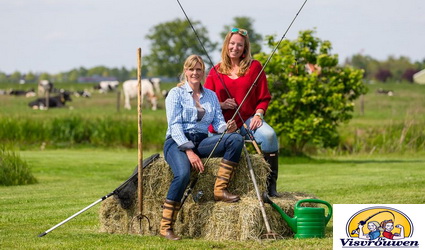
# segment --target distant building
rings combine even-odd
[[[422,70],[418,72],[413,75],[413,81],[416,83],[421,84],[425,84],[425,69],[423,70]]]
[[[88,77],[79,77],[78,79],[78,83],[91,83],[105,81],[117,81],[117,78],[115,77],[103,77],[95,75],[94,76]]]

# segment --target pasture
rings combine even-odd
[[[62,149],[60,150],[30,150],[20,152],[21,157],[27,161],[39,182],[35,185],[8,187],[0,187],[0,226],[0,245],[2,249],[119,249],[130,248],[153,249],[178,249],[182,248],[195,249],[226,248],[244,249],[248,248],[295,249],[332,249],[332,231],[333,219],[327,226],[325,239],[308,239],[298,240],[290,238],[278,241],[246,242],[219,242],[194,239],[184,239],[179,242],[173,242],[157,237],[143,237],[135,235],[124,235],[108,234],[99,232],[99,204],[41,238],[37,236],[115,189],[130,176],[137,162],[137,151],[133,150]],[[423,204],[425,200],[423,194],[425,190],[425,153],[411,156],[390,155],[384,156],[343,156],[328,158],[313,159],[281,158],[278,183],[279,191],[300,191],[312,194],[333,204],[353,203],[358,204],[384,203]],[[145,152],[145,158],[152,153]]]
[[[158,237],[143,237],[136,235],[113,235],[99,232],[99,206],[94,207],[42,238],[36,236],[67,218],[113,190],[129,177],[137,163],[137,150],[135,145],[124,146],[105,143],[101,146],[88,143],[53,142],[45,148],[40,147],[41,141],[26,145],[23,140],[13,143],[21,156],[30,166],[38,184],[24,186],[0,187],[0,248],[5,249],[100,249],[147,248],[175,249],[184,248],[193,249],[226,248],[244,249],[248,248],[293,249],[332,249],[332,231],[333,219],[326,227],[326,238],[297,240],[290,238],[276,241],[246,242],[220,242],[195,239],[184,239],[179,242],[171,242]],[[364,99],[364,115],[360,110],[360,100],[357,101],[353,121],[340,127],[343,140],[339,149],[316,151],[307,157],[280,157],[278,191],[303,192],[311,194],[332,204],[372,204],[376,203],[399,204],[425,204],[425,155],[424,151],[425,95],[424,86],[392,83],[368,85],[370,90]],[[27,105],[31,98],[8,96],[0,96],[0,120],[16,121],[23,120],[28,122],[21,126],[30,127],[30,121],[57,120],[58,127],[62,126],[59,121],[73,116],[77,123],[89,124],[84,121],[94,121],[106,128],[108,119],[125,123],[134,123],[132,134],[124,136],[134,136],[133,142],[137,140],[137,110],[123,110],[123,98],[119,112],[116,107],[117,93],[100,94],[94,92],[92,98],[75,98],[64,109],[32,110]],[[144,106],[143,112],[144,126],[151,124],[143,133],[143,141],[147,143],[156,140],[153,147],[146,144],[144,154],[145,158],[156,152],[162,152],[160,143],[165,133],[165,113],[162,99],[159,100],[159,110],[153,112]],[[388,96],[374,93],[379,88],[392,89],[396,95]],[[69,84],[62,87],[66,89],[88,87],[83,85]],[[105,136],[106,141],[114,139]],[[110,128],[114,136],[119,136]],[[0,84],[1,89],[8,88]],[[170,88],[172,83],[164,88]]]
[[[101,94],[93,90],[93,84],[58,84],[55,88],[61,88],[72,91],[87,89],[92,91],[92,98],[81,98],[73,97],[73,101],[66,104],[66,108],[52,109],[43,111],[30,109],[27,104],[32,98],[4,95],[0,96],[0,142],[17,144],[17,147],[38,148],[43,142],[46,148],[93,147],[116,147],[133,148],[137,147],[137,117],[136,100],[132,100],[133,110],[124,109],[124,98],[122,94],[112,93]],[[425,86],[411,84],[383,83],[378,84],[368,84],[369,91],[363,100],[363,113],[361,108],[362,104],[361,100],[356,100],[353,118],[349,123],[340,125],[341,141],[337,149],[326,150],[326,153],[339,154],[368,153],[367,154],[418,152],[425,150],[425,132],[423,128],[425,124]],[[144,148],[152,150],[162,150],[162,145],[166,129],[166,119],[164,107],[164,99],[160,96],[158,102],[158,110],[152,111],[146,103],[143,104],[143,136]],[[0,84],[0,89],[28,89],[37,85]],[[379,88],[394,91],[394,95],[390,96],[376,93]],[[308,154],[322,154],[324,150],[318,150],[310,145],[307,149]],[[161,89],[169,90],[175,83],[161,84]],[[281,141],[282,152],[285,152],[285,142]]]

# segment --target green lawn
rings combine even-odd
[[[252,248],[293,249],[332,249],[332,233],[333,219],[326,227],[326,238],[297,240],[290,238],[276,241],[218,242],[186,238],[178,242],[171,242],[158,237],[144,237],[136,235],[114,235],[99,232],[99,204],[41,238],[36,236],[49,229],[112,191],[130,176],[137,163],[137,149],[125,149],[84,147],[56,150],[50,149],[42,151],[33,146],[28,150],[18,151],[22,158],[27,161],[33,173],[38,180],[38,184],[22,186],[0,187],[0,249],[110,249],[143,248],[180,249],[233,248],[237,249]],[[347,145],[354,148],[353,152],[361,152],[353,155],[346,155],[337,151],[320,152],[310,158],[281,158],[278,185],[279,191],[301,192],[311,194],[332,204],[425,204],[425,154],[423,150],[423,123],[425,123],[425,109],[424,86],[392,83],[367,85],[370,91],[364,98],[364,114],[360,111],[361,102],[357,99],[353,119],[340,128]],[[117,110],[117,93],[102,95],[94,92],[92,98],[76,98],[66,106],[73,108],[53,109],[47,111],[31,110],[27,105],[31,98],[8,96],[0,96],[0,117],[7,117],[33,119],[46,119],[68,117],[72,115],[92,118],[112,116],[124,119],[128,118],[137,120],[137,110]],[[144,123],[165,123],[165,113],[162,98],[159,111],[143,110]],[[379,88],[394,90],[394,96],[379,95],[374,92]],[[91,87],[77,84],[58,86],[73,90]],[[377,139],[364,142],[369,137],[368,130]],[[145,158],[156,152],[144,152]],[[10,86],[0,84],[2,90]],[[172,83],[165,88],[172,88]],[[20,88],[27,88],[19,84]],[[419,144],[415,147],[409,146]]]
[[[0,187],[0,249],[118,249],[131,248],[192,249],[225,248],[318,249],[332,249],[332,221],[327,225],[326,238],[297,240],[290,238],[276,241],[218,242],[195,239],[184,239],[178,242],[173,242],[157,237],[149,237],[134,235],[114,235],[99,232],[99,205],[95,206],[41,238],[36,236],[49,229],[112,191],[130,176],[137,163],[137,150],[110,150],[80,149],[78,150],[66,150],[24,151],[20,152],[21,157],[27,161],[39,183],[34,185],[6,187]],[[407,204],[425,204],[425,154],[414,155],[384,155],[371,157],[367,155],[343,156],[328,158],[323,157],[314,159],[296,158],[280,159],[279,191],[297,191],[312,194],[333,204],[364,204],[368,203]],[[144,158],[149,156],[154,152],[144,152]]]

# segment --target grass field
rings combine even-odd
[[[297,240],[290,238],[277,241],[218,242],[195,239],[184,239],[179,242],[172,242],[156,237],[144,237],[136,235],[112,235],[99,232],[99,206],[95,206],[42,238],[36,236],[67,218],[112,191],[128,178],[137,163],[137,149],[84,147],[68,149],[51,149],[41,150],[37,146],[19,152],[22,158],[27,161],[39,183],[25,186],[0,187],[0,249],[121,249],[125,248],[160,249],[258,248],[283,249],[332,249],[332,219],[326,229],[326,238]],[[364,101],[364,115],[360,111],[360,100],[356,102],[356,107],[353,120],[340,128],[347,144],[356,149],[354,154],[341,153],[337,151],[323,152],[303,158],[291,158],[281,157],[278,185],[280,191],[303,192],[311,194],[332,204],[421,204],[425,203],[425,151],[421,150],[423,131],[425,120],[425,95],[424,86],[406,84],[377,84],[368,86],[370,90]],[[66,117],[72,114],[92,118],[110,116],[137,121],[136,109],[129,111],[121,109],[117,111],[116,103],[117,97],[115,93],[104,95],[97,94],[89,99],[76,98],[68,105],[73,109],[52,109],[47,111],[34,111],[26,105],[30,100],[22,97],[0,96],[0,117],[43,119]],[[160,123],[165,122],[165,111],[162,109],[156,112],[144,109],[143,113],[145,122]],[[386,135],[367,143],[359,139],[363,133],[366,138],[371,132]],[[375,94],[376,88],[392,89],[396,93],[393,97]],[[399,146],[400,142],[407,145],[419,142],[419,145],[411,149]],[[159,151],[144,152],[145,157]],[[67,89],[80,87],[77,85],[69,85]],[[7,88],[0,84],[1,89]]]
[[[21,151],[21,157],[28,162],[40,183],[35,185],[8,187],[0,187],[0,249],[121,249],[126,248],[197,249],[222,248],[321,249],[332,249],[332,221],[327,225],[326,238],[298,240],[289,238],[277,241],[218,242],[195,239],[185,239],[179,242],[171,242],[158,237],[145,237],[134,235],[112,235],[99,232],[99,204],[41,238],[37,236],[115,189],[130,176],[137,162],[137,150],[107,150],[81,149],[72,150]],[[410,204],[423,204],[425,200],[425,153],[412,156],[399,156],[395,155],[375,157],[356,155],[358,156],[309,159],[301,158],[281,159],[279,182],[279,191],[298,191],[312,194],[333,204],[393,203]],[[145,152],[145,158],[152,153]]]

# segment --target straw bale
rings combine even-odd
[[[155,162],[143,170],[144,181],[144,198],[157,198],[163,200],[167,194],[169,186],[173,178],[173,174],[170,168],[162,157]],[[213,200],[213,189],[215,181],[215,177],[219,167],[222,158],[211,158],[205,168],[204,173],[200,174],[198,181],[193,191],[194,195],[201,191],[203,192],[200,202]],[[251,191],[255,192],[246,163],[245,157],[241,157],[241,161],[235,171],[229,186],[229,192],[239,195],[243,195]],[[269,166],[261,156],[257,155],[250,155],[250,157],[257,182],[257,184],[260,190],[265,190],[266,186],[266,178],[270,170]],[[199,173],[193,172],[191,178],[193,179]],[[205,159],[203,159],[205,164]]]
[[[251,180],[244,156],[243,157],[231,181],[229,191],[241,196],[241,200],[236,203],[213,202],[213,188],[218,167],[221,158],[211,158],[204,173],[200,175],[199,180],[192,194],[196,196],[199,191],[203,191],[203,195],[196,203],[190,195],[178,215],[174,228],[177,234],[189,238],[202,238],[210,240],[259,240],[263,234],[267,233],[255,190]],[[125,210],[120,204],[119,198],[114,195],[103,202],[99,213],[102,232],[127,234],[158,235],[160,222],[162,215],[162,205],[168,191],[173,175],[165,160],[161,158],[143,170],[143,185],[144,189],[143,202],[143,214],[150,219],[150,227],[145,218],[139,223],[138,215],[137,192],[134,197],[133,205]],[[283,236],[290,236],[292,231],[278,212],[268,204],[264,204],[269,223],[272,231]],[[292,218],[295,203],[301,199],[316,198],[306,194],[285,192],[281,198],[272,198],[273,202],[280,206]],[[266,189],[266,178],[269,171],[269,166],[260,155],[250,155],[260,192]]]

